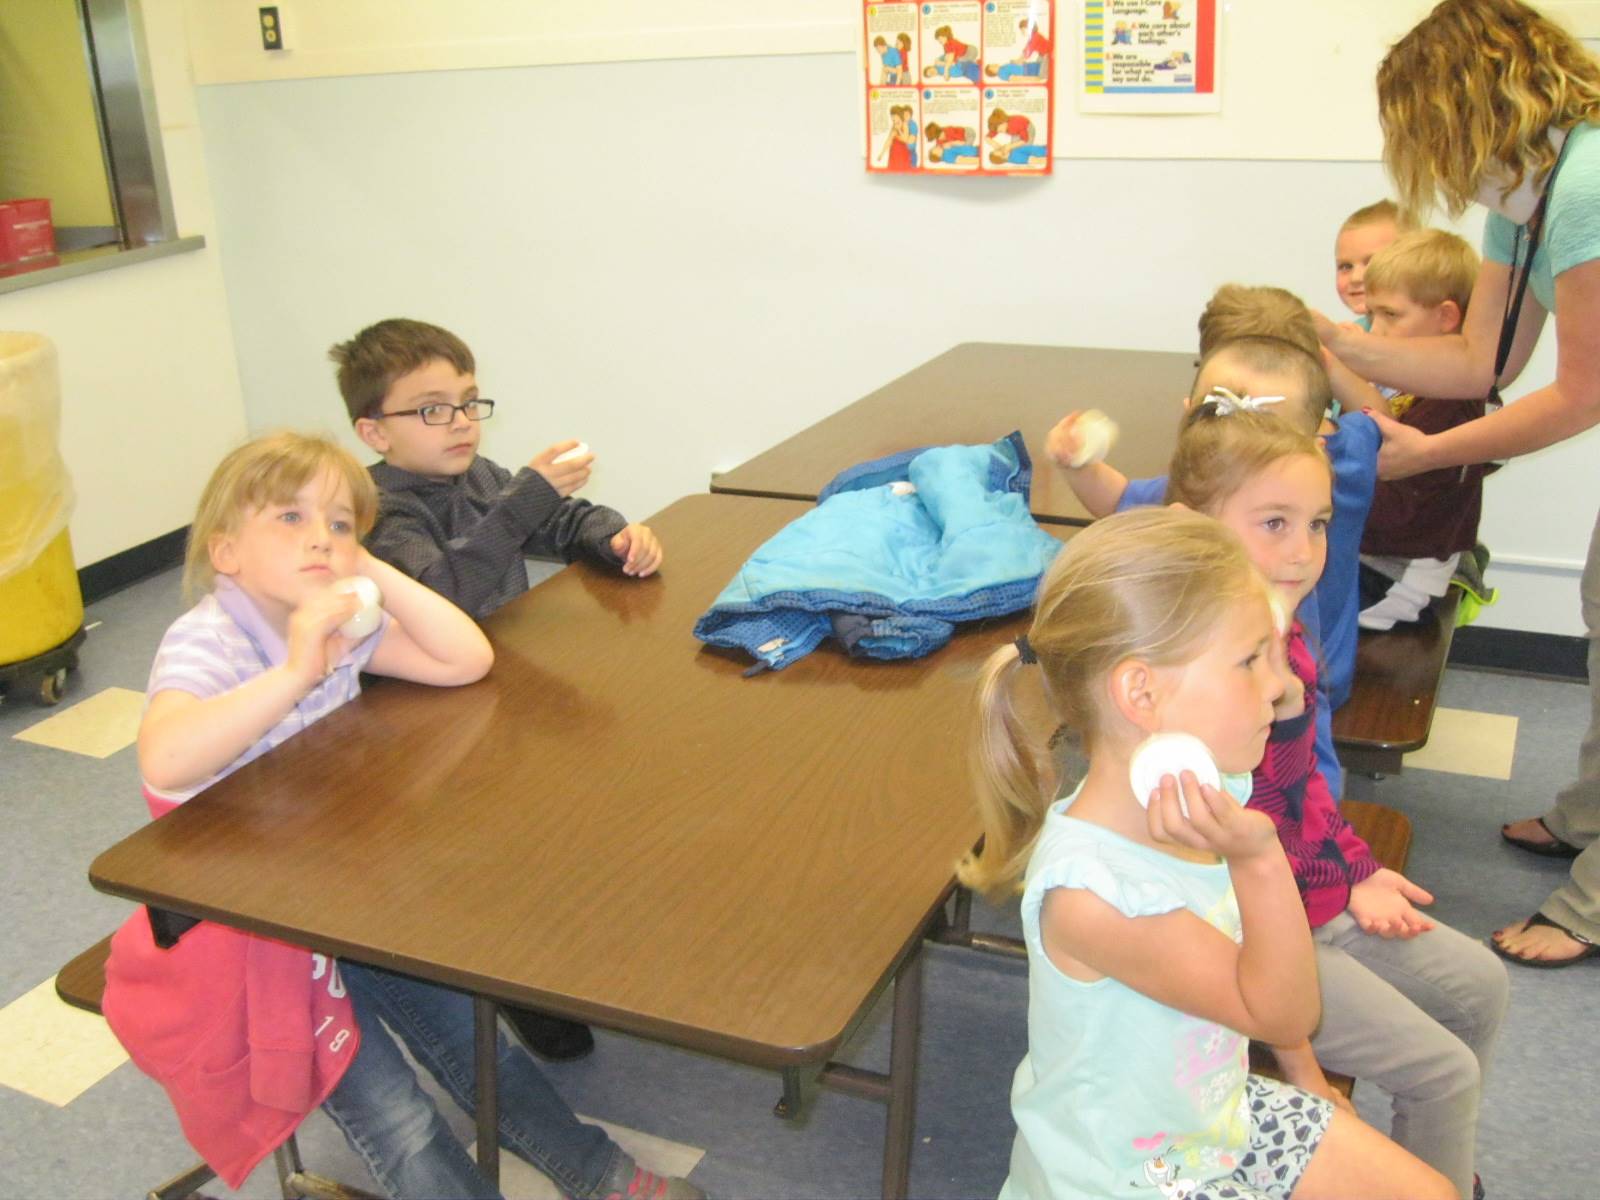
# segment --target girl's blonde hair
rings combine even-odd
[[[1177,666],[1194,660],[1225,613],[1249,596],[1265,600],[1266,588],[1236,537],[1220,523],[1191,511],[1143,507],[1098,521],[1072,538],[1042,581],[1027,639],[1036,654],[1045,691],[1062,726],[1091,747],[1100,727],[1105,679],[1119,662],[1135,657],[1156,666]],[[998,898],[1016,889],[1058,784],[1047,747],[1031,735],[1012,695],[1021,659],[1015,644],[996,649],[983,666],[978,687],[979,720],[974,755],[978,807],[984,832],[983,845],[957,864],[962,884]]]
[[[326,436],[284,432],[257,438],[232,451],[214,471],[203,492],[188,538],[183,582],[185,594],[191,598],[210,590],[216,576],[210,557],[212,541],[235,531],[243,518],[260,507],[290,502],[306,484],[328,471],[349,486],[357,535],[363,537],[371,530],[377,513],[377,492],[369,474],[349,452]]]
[[[1328,465],[1326,454],[1317,438],[1267,410],[1224,411],[1223,405],[1199,402],[1190,409],[1180,426],[1177,446],[1169,468],[1166,503],[1180,503],[1198,512],[1214,515],[1243,484],[1279,460],[1304,454]]]
[[[1459,216],[1473,202],[1486,176],[1501,173],[1514,190],[1530,172],[1541,187],[1558,157],[1548,135],[1551,130],[1600,121],[1600,67],[1573,35],[1519,0],[1444,0],[1389,51],[1377,74],[1379,117],[1385,140],[1384,159],[1406,214],[1420,218],[1441,198],[1451,216]]]

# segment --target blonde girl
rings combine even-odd
[[[1270,651],[1275,637],[1267,590],[1235,536],[1209,517],[1173,509],[1143,509],[1107,518],[1075,536],[1045,578],[1026,637],[993,653],[981,673],[976,761],[984,843],[958,869],[963,882],[998,898],[1020,889],[1030,974],[1029,1051],[1016,1073],[1011,1099],[1018,1132],[1002,1197],[1044,1199],[1156,1194],[1197,1198],[1448,1197],[1448,1183],[1345,1111],[1296,1088],[1246,1074],[1246,1039],[1290,1044],[1308,1037],[1318,1013],[1312,946],[1290,870],[1269,819],[1242,806],[1284,686]],[[1167,776],[1144,808],[1129,783],[1129,758],[1146,735],[1172,730],[1204,740],[1225,776],[1222,790]],[[1060,724],[1081,738],[1089,762],[1084,780],[1060,802],[1046,749],[1024,720],[1025,690],[1040,687]]]
[[[1316,948],[1323,1019],[1309,1042],[1274,1045],[1286,1079],[1314,1093],[1334,1097],[1319,1063],[1378,1085],[1393,1098],[1393,1139],[1446,1176],[1463,1199],[1475,1193],[1474,1155],[1482,1073],[1491,1055],[1509,998],[1506,971],[1484,945],[1424,916],[1415,906],[1432,902],[1429,893],[1379,862],[1342,816],[1315,757],[1318,661],[1297,621],[1289,628],[1284,648],[1291,675],[1262,759],[1254,770],[1250,807],[1272,818],[1291,866]],[[1216,518],[1239,537],[1256,567],[1276,590],[1284,611],[1292,614],[1322,573],[1331,513],[1329,462],[1317,440],[1246,402],[1217,396],[1195,407],[1185,419],[1169,477],[1167,499]]]
[[[226,457],[207,485],[190,533],[185,582],[205,595],[171,626],[158,649],[138,738],[139,765],[152,814],[159,817],[357,696],[363,670],[439,686],[469,685],[490,670],[493,650],[472,619],[441,596],[365,552],[359,540],[373,525],[378,498],[366,469],[330,440],[287,433],[254,440]],[[192,1144],[233,1188],[319,1104],[327,1111],[388,1196],[497,1197],[421,1087],[388,1026],[459,1104],[471,1112],[474,1102],[472,1001],[462,993],[207,922],[142,908],[113,936],[104,1001],[104,1014],[136,1063],[165,1087]],[[500,1039],[500,1140],[574,1196],[699,1197],[689,1184],[643,1172],[600,1128],[579,1122],[527,1054]],[[340,631],[361,607],[358,597],[333,585],[352,576],[376,583],[384,609],[374,630],[355,637]]]

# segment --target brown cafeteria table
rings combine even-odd
[[[676,502],[649,520],[670,553],[663,575],[638,582],[578,565],[541,584],[487,621],[498,659],[488,678],[464,689],[433,689],[389,680],[98,857],[89,872],[96,888],[461,988],[479,997],[480,1063],[496,1002],[519,1004],[783,1072],[785,1107],[792,1114],[808,1078],[888,1101],[883,1195],[904,1195],[909,1164],[923,932],[942,918],[955,860],[979,835],[963,761],[976,669],[989,650],[1022,630],[1023,616],[965,629],[929,659],[896,663],[852,662],[827,645],[785,670],[743,679],[747,659],[700,647],[690,627],[751,551],[807,507],[793,501],[698,494]],[[826,1064],[892,979],[896,985],[889,1075]],[[480,1104],[480,1153],[492,1178],[498,1168],[491,1093]]]
[[[737,467],[712,477],[712,492],[812,500],[839,471],[857,463],[919,446],[990,442],[1020,429],[1035,467],[1029,506],[1040,522],[1083,525],[1091,519],[1060,473],[1043,457],[1044,438],[1052,426],[1069,410],[1099,407],[1118,423],[1122,435],[1109,460],[1132,479],[1165,474],[1175,442],[1182,401],[1193,381],[1195,358],[1192,354],[964,342]]]

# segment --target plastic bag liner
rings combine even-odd
[[[68,525],[76,496],[59,448],[60,412],[60,385],[56,350],[50,339],[35,333],[0,332],[0,582],[27,568]]]

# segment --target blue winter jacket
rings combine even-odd
[[[854,655],[885,659],[926,656],[950,640],[954,623],[1009,614],[1032,604],[1040,577],[1062,545],[1038,527],[1027,509],[1031,465],[1019,432],[986,446],[954,446],[909,451],[849,468],[822,490],[817,507],[788,525],[756,551],[695,626],[694,636],[710,644],[743,649],[757,659],[757,669],[780,669],[807,654],[831,633]]]

